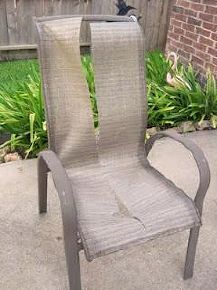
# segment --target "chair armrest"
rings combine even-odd
[[[44,151],[39,154],[38,161],[38,175],[39,199],[40,213],[46,212],[46,206],[47,205],[43,206],[43,202],[47,203],[47,172],[51,171],[55,187],[58,193],[59,198],[61,207],[63,226],[64,232],[64,236],[72,235],[73,239],[71,240],[77,241],[77,217],[75,205],[72,191],[71,184],[66,171],[62,165],[61,162],[57,156],[53,151],[47,150],[49,151]]]
[[[81,289],[80,284],[80,275],[79,256],[79,252],[82,248],[82,244],[79,240],[77,228],[77,217],[73,194],[70,181],[66,171],[62,165],[61,162],[57,156],[53,151],[48,150],[40,153],[38,159],[38,179],[39,199],[39,203],[40,213],[46,212],[47,208],[47,173],[50,171],[52,174],[53,180],[59,197],[61,208],[63,227],[65,253],[67,264],[68,273],[69,281],[70,285],[75,285],[74,289]]]
[[[210,183],[210,171],[208,163],[206,158],[203,152],[202,151],[195,143],[188,139],[176,133],[163,132],[159,132],[149,139],[147,141],[145,147],[147,155],[148,155],[155,141],[160,139],[164,137],[168,137],[180,143],[191,152],[196,162],[198,169],[200,178],[199,185],[194,201],[197,208],[201,216],[202,215],[203,203],[203,202]]]

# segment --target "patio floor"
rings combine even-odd
[[[19,161],[0,165],[0,289],[21,290],[61,290],[68,289],[65,259],[63,248],[62,231],[58,199],[52,181],[49,182],[49,196],[48,215],[39,218],[37,207],[37,190],[36,159],[26,161]],[[95,290],[131,290],[135,289],[142,290],[176,290],[180,289],[199,290],[217,290],[217,130],[191,133],[189,137],[197,143],[204,151],[210,164],[212,179],[205,203],[203,219],[203,226],[201,230],[196,258],[194,278],[186,281],[182,279],[188,235],[187,231],[175,235],[149,242],[139,247],[116,253],[96,260],[90,263],[86,261],[82,251],[81,256],[82,289]],[[180,144],[168,139],[161,139],[154,147],[150,155],[151,163],[193,197],[198,183],[198,174],[196,166],[191,156]]]

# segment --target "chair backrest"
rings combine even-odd
[[[37,20],[37,26],[39,34],[39,57],[41,65],[49,139],[49,147],[58,154],[65,166],[83,166],[98,162],[98,155],[103,162],[120,162],[134,157],[144,158],[144,139],[146,124],[146,106],[144,72],[144,53],[142,33],[138,24],[127,17],[97,16],[75,17],[53,17],[45,18]],[[82,20],[98,21],[90,24],[91,30],[91,43],[96,86],[96,92],[99,114],[99,123],[100,129],[99,144],[96,144],[88,87],[82,69],[80,54],[80,33]]]

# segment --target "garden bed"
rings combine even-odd
[[[192,69],[191,65],[185,67],[180,64],[174,65],[174,63],[166,58],[159,50],[146,54],[146,77],[148,108],[148,132],[147,136],[151,135],[156,131],[168,129],[175,127],[178,132],[186,132],[205,129],[213,129],[217,127],[217,94],[216,81],[213,75],[207,71],[207,79],[203,87],[198,81],[196,72]],[[5,139],[0,142],[0,149],[7,154],[13,152],[19,152],[18,158],[27,158],[36,157],[39,152],[47,147],[47,135],[40,76],[39,67],[37,60],[30,60],[26,61],[19,61],[0,63],[0,136],[10,136],[9,140]],[[98,116],[93,68],[90,55],[82,56],[82,64],[89,88],[95,128],[98,128]],[[0,159],[5,161],[4,154],[0,151]]]

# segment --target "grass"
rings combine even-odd
[[[9,87],[12,91],[16,91],[19,86],[19,83],[28,81],[28,76],[32,74],[33,70],[34,70],[39,73],[39,65],[37,60],[29,60],[21,61],[23,60],[19,60],[17,61],[0,62],[0,85],[4,84],[2,85]]]

